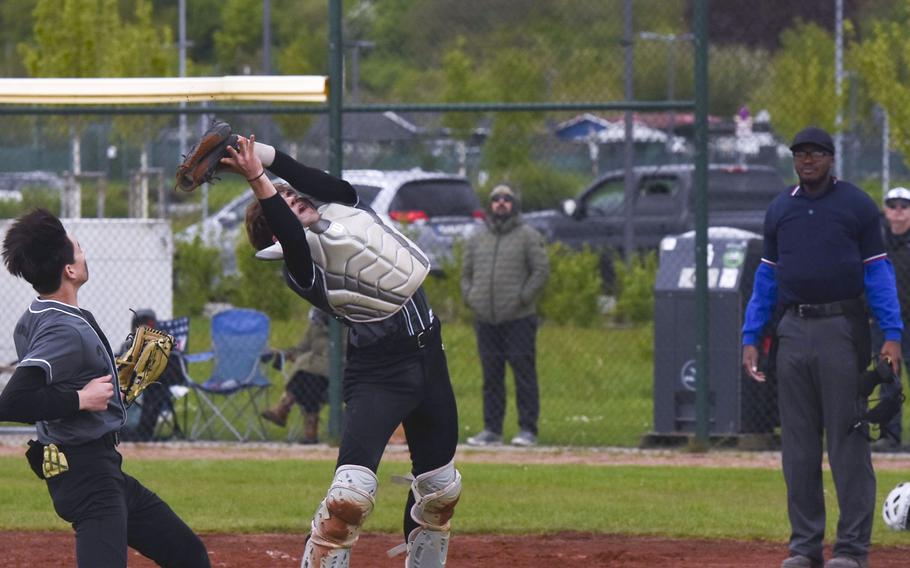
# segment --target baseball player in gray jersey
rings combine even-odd
[[[16,325],[14,339],[19,361],[16,370],[0,397],[0,421],[36,423],[38,441],[29,441],[28,462],[37,475],[45,480],[57,514],[75,529],[77,562],[79,567],[126,567],[128,545],[163,567],[210,567],[206,546],[163,500],[121,470],[122,457],[117,450],[118,432],[125,422],[126,408],[116,388],[116,364],[109,343],[92,314],[78,306],[77,293],[90,277],[83,249],[53,214],[40,208],[19,217],[8,230],[3,242],[3,260],[10,273],[29,282],[38,293]]]

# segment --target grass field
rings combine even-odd
[[[641,437],[653,427],[652,326],[611,329],[592,329],[544,324],[540,329],[538,341],[538,368],[541,402],[540,441],[548,445],[608,446],[637,446]],[[463,324],[443,324],[443,335],[450,373],[458,405],[462,440],[482,429],[482,381],[473,328]],[[274,320],[272,325],[270,345],[278,348],[292,346],[302,335],[303,322]],[[203,351],[210,345],[209,321],[201,318],[191,320],[190,351]],[[507,411],[504,434],[508,437],[517,431],[513,381],[507,377]],[[190,364],[190,373],[198,383],[207,378],[211,369],[210,363]],[[280,374],[274,371],[271,401],[278,397],[283,384]],[[270,438],[277,440],[284,439],[287,431],[270,427]]]
[[[758,539],[785,542],[788,536],[783,478],[778,469],[678,467],[534,465],[459,463],[465,481],[464,492],[453,523],[457,533],[545,534],[567,531],[702,538]],[[323,495],[335,464],[327,461],[279,460],[126,460],[125,469],[167,500],[198,532],[307,532],[309,519]],[[44,485],[28,471],[24,458],[4,457],[0,459],[0,530],[68,530],[68,526],[55,516]],[[377,532],[398,532],[407,487],[389,482],[390,475],[404,473],[405,463],[388,462],[379,469],[380,489],[375,511],[368,521],[367,530]],[[888,531],[877,510],[872,541],[877,544],[907,545],[906,534]],[[890,489],[904,479],[902,472],[879,471],[879,504]],[[837,511],[830,475],[826,475],[829,536],[834,534]]]

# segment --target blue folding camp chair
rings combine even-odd
[[[155,435],[160,436],[158,431],[164,425],[171,424],[173,435],[180,438],[184,438],[187,431],[188,402],[189,378],[186,367],[189,344],[190,324],[190,317],[184,316],[168,320],[159,320],[156,327],[174,337],[173,354],[178,355],[184,379],[183,383],[167,385],[171,395],[170,416],[163,412],[156,430]],[[174,402],[183,398],[183,424],[181,424],[176,412]]]
[[[270,383],[265,374],[265,364],[263,355],[268,353],[269,318],[261,312],[249,309],[230,309],[214,315],[211,325],[212,352],[186,355],[186,360],[191,363],[212,359],[214,366],[211,377],[201,384],[191,380],[187,383],[196,397],[197,405],[195,419],[189,435],[193,439],[222,439],[226,430],[239,441],[247,441],[253,433],[264,441],[267,435],[259,413]]]

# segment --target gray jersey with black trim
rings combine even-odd
[[[36,426],[39,442],[46,444],[53,443],[64,445],[86,443],[97,439],[109,432],[117,430],[125,423],[126,410],[118,394],[116,366],[108,341],[89,312],[61,302],[36,298],[18,321],[13,335],[20,367],[33,366],[44,370],[46,384],[64,391],[79,390],[94,378],[110,374],[115,386],[115,395],[111,398],[105,411],[97,412],[81,411],[69,418],[38,422]]]

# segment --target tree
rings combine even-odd
[[[443,57],[443,72],[445,80],[443,90],[443,101],[449,103],[472,102],[482,99],[483,83],[479,81],[474,70],[476,65],[465,52],[464,47],[466,41],[464,37],[459,37],[453,48],[447,51]],[[466,175],[467,169],[467,146],[472,137],[481,115],[477,113],[461,112],[453,112],[443,115],[443,125],[450,130],[451,136],[455,141],[460,175]]]
[[[777,134],[786,139],[790,139],[801,129],[807,125],[813,125],[834,131],[837,110],[841,104],[835,93],[834,70],[834,41],[829,33],[814,23],[807,24],[800,22],[781,34],[781,50],[772,58],[765,83],[753,95],[750,102],[753,108],[768,109]]]
[[[905,15],[901,20],[879,22],[873,26],[871,35],[859,45],[855,52],[857,67],[869,90],[871,97],[888,113],[892,142],[905,158],[910,156],[910,36],[907,32],[910,21]]]
[[[171,30],[165,26],[156,27],[153,23],[152,8],[149,0],[136,0],[132,22],[123,24],[115,33],[115,42],[121,47],[111,56],[109,72],[118,77],[161,77],[174,75],[176,59]],[[149,115],[145,116],[118,116],[113,121],[114,135],[129,143],[138,145],[140,149],[140,172],[138,176],[138,185],[131,184],[130,217],[145,217],[147,213],[147,202],[149,174],[149,145],[170,119],[166,116]]]
[[[226,0],[221,5],[221,17],[222,25],[213,33],[216,59],[222,74],[250,74],[261,68],[262,56],[262,35],[263,11],[261,2],[252,4],[247,0]]]
[[[110,76],[110,58],[119,48],[114,31],[121,29],[116,0],[39,0],[33,13],[35,23],[33,44],[20,44],[20,49],[27,71],[31,77],[101,77]],[[49,120],[51,127],[69,134],[71,147],[72,175],[81,174],[81,152],[80,137],[86,126],[86,119],[77,117]],[[81,217],[81,189],[78,183],[71,181],[64,196],[61,214],[65,216]]]
[[[276,53],[276,68],[280,74],[326,75],[328,64],[327,45],[328,41],[327,12],[327,2],[308,3],[304,2],[293,7],[294,11],[293,17],[284,17],[274,22],[275,30],[280,46]],[[275,122],[288,142],[288,151],[293,157],[298,157],[298,145],[314,121],[315,116],[311,114],[282,114],[273,116]],[[308,33],[300,33],[300,29],[307,29]]]

